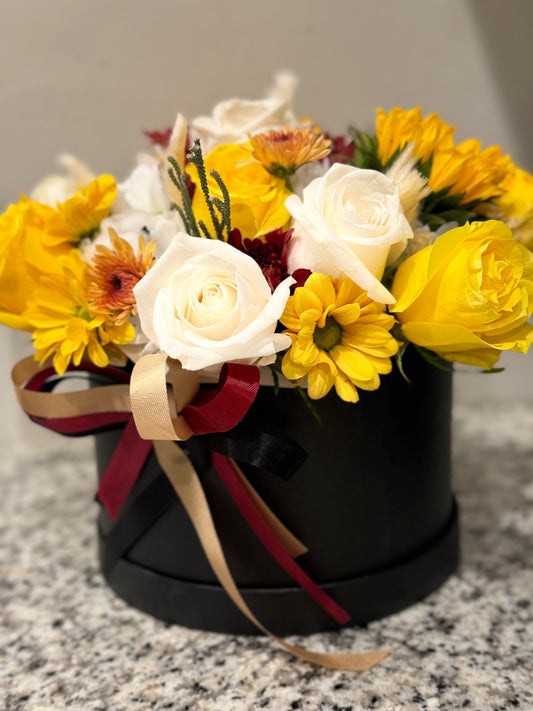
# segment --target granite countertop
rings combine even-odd
[[[365,673],[346,673],[314,667],[287,654],[272,641],[259,637],[236,637],[190,630],[161,623],[127,606],[106,587],[97,567],[94,492],[95,470],[90,439],[65,439],[47,432],[23,451],[1,452],[0,538],[0,703],[6,711],[44,711],[48,709],[77,709],[85,711],[220,709],[231,711],[254,709],[325,711],[466,709],[470,711],[533,709],[533,407],[498,405],[479,408],[460,406],[454,412],[454,488],[461,507],[462,567],[441,589],[416,606],[363,628],[290,640],[316,650],[351,651],[390,648],[392,653],[382,664]]]

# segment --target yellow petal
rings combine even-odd
[[[355,380],[362,381],[371,380],[374,376],[375,372],[373,366],[365,356],[353,349],[342,346],[336,346],[330,353],[331,357],[340,370],[344,372],[350,380]]]
[[[317,313],[317,319],[322,312],[322,302],[311,290],[305,287],[300,287],[295,290],[294,297],[294,307],[297,314],[300,315],[309,310]]]
[[[397,313],[405,310],[413,303],[427,285],[428,279],[427,271],[432,247],[430,246],[417,252],[402,263],[396,273],[391,289],[392,294],[396,300],[395,304],[389,306],[390,311]]]
[[[361,307],[357,302],[352,304],[346,304],[333,310],[332,315],[340,326],[344,326],[352,324],[358,320],[361,312]]]
[[[290,380],[298,380],[308,374],[309,368],[304,366],[300,363],[293,361],[291,357],[292,349],[286,352],[282,360],[282,372],[285,377]]]
[[[334,384],[335,380],[328,366],[324,364],[320,364],[311,370],[308,375],[308,394],[311,399],[319,399],[325,396],[331,389]]]
[[[340,284],[335,302],[335,307],[338,308],[346,304],[352,304],[362,296],[366,294],[362,289],[349,278],[345,278]]]
[[[359,396],[357,390],[353,384],[346,378],[339,374],[335,379],[335,389],[338,395],[341,399],[345,401],[354,403],[359,400]]]
[[[464,327],[458,325],[422,323],[411,323],[403,325],[402,330],[408,340],[418,345],[428,348],[447,360],[455,360],[467,364],[475,365],[489,369],[496,363],[500,356],[500,351],[491,346]]]
[[[331,278],[319,273],[313,273],[307,280],[304,288],[307,291],[311,291],[321,302],[322,309],[325,309],[335,302],[336,295]]]
[[[99,367],[103,367],[107,366],[109,362],[109,358],[104,350],[95,338],[92,338],[89,342],[87,349],[88,355],[92,362]]]
[[[353,324],[353,326],[343,329],[343,344],[367,353],[384,356],[392,356],[398,351],[398,345],[396,341],[389,332],[377,326]]]

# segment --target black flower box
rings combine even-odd
[[[288,478],[244,464],[240,466],[258,493],[281,520],[310,550],[297,560],[302,567],[331,597],[351,614],[351,625],[361,625],[409,606],[438,588],[458,566],[458,511],[450,487],[451,373],[442,372],[412,353],[405,365],[412,383],[408,384],[396,369],[383,379],[378,391],[362,392],[359,404],[344,403],[333,393],[315,404],[324,424],[319,425],[296,390],[261,386],[255,401],[239,427],[237,438],[262,431],[282,442],[290,438],[307,451],[306,461]],[[225,593],[211,569],[187,515],[152,453],[117,520],[113,522],[102,508],[98,519],[100,560],[106,580],[115,593],[130,604],[162,620],[194,628],[237,634],[258,633]],[[201,436],[184,445],[200,476],[229,567],[245,600],[260,621],[275,634],[304,634],[340,628],[338,624],[283,571],[252,532],[213,467]],[[97,436],[96,445],[99,469],[102,474],[121,434],[110,432]]]

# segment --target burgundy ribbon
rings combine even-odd
[[[241,421],[255,399],[260,385],[260,376],[258,367],[235,364],[224,364],[221,370],[219,381],[215,391],[201,390],[192,402],[183,409],[181,414],[185,417],[195,436],[216,432],[227,432]]]

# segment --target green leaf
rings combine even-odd
[[[416,166],[418,170],[422,175],[424,177],[429,180],[429,178],[431,173],[433,157],[431,154],[430,158],[423,162],[420,160],[417,162]]]
[[[457,222],[461,226],[467,222],[472,220],[477,219],[477,214],[473,212],[462,208],[458,208],[441,212],[440,217],[446,222]]]
[[[308,395],[307,391],[299,386],[295,386],[295,389],[303,400],[313,416],[320,426],[322,426],[322,419],[316,408],[311,400]]]
[[[498,368],[486,369],[481,371],[482,374],[494,374],[502,372],[506,369],[502,367],[500,367]]]
[[[275,368],[271,366],[271,370],[274,383],[274,395],[277,396],[279,392],[279,376],[277,371]]]
[[[354,142],[354,155],[351,163],[356,167],[367,169],[371,169],[383,171],[383,167],[378,157],[378,144],[377,139],[371,137],[366,133],[352,127],[348,130]]]
[[[411,385],[411,381],[405,372],[403,365],[403,357],[407,348],[409,344],[405,342],[399,349],[395,357],[396,364],[401,375],[407,384]]]
[[[422,212],[419,217],[421,223],[427,225],[431,231],[435,231],[444,224],[445,224],[446,220],[441,218],[437,215],[429,214],[431,213]]]
[[[453,364],[443,359],[432,351],[423,347],[413,344],[420,355],[424,360],[440,370],[447,372],[453,372]]]
[[[465,193],[458,194],[451,194],[440,196],[436,200],[434,208],[434,212],[439,213],[444,212],[442,211],[458,208],[459,205]]]

